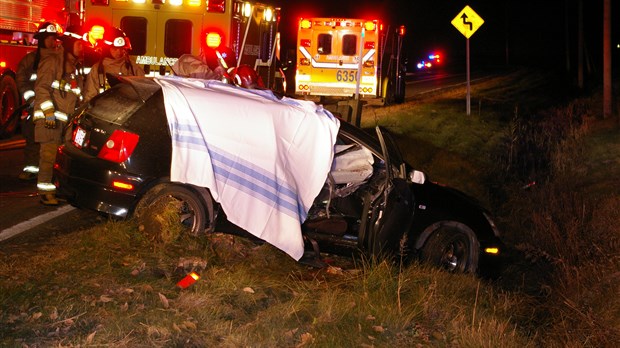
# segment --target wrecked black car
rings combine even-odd
[[[415,170],[403,160],[390,134],[380,127],[369,132],[342,121],[312,102],[276,97],[269,91],[248,90],[214,81],[189,79],[128,77],[109,90],[94,98],[77,112],[68,130],[70,137],[58,150],[55,168],[55,178],[59,194],[78,208],[89,209],[120,218],[137,217],[145,221],[159,213],[160,202],[173,199],[178,202],[178,224],[189,233],[227,232],[227,226],[246,232],[279,248],[298,260],[319,255],[324,252],[348,255],[361,252],[371,256],[399,256],[409,260],[422,259],[453,272],[480,272],[498,265],[503,248],[499,233],[488,212],[473,199],[454,189],[431,182],[424,173]]]

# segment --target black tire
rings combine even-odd
[[[0,137],[5,138],[13,136],[17,132],[19,117],[12,117],[14,112],[21,104],[21,100],[14,77],[10,74],[6,74],[1,77],[0,84]]]
[[[188,187],[176,184],[160,184],[149,190],[138,203],[134,212],[134,217],[138,222],[140,230],[150,239],[156,242],[165,243],[172,242],[183,235],[197,236],[205,232],[208,221],[207,211],[201,195]]]
[[[452,221],[443,221],[432,226],[433,231],[425,243],[421,250],[421,257],[422,261],[435,265],[451,272],[460,273],[473,273],[477,271],[479,255],[479,243],[475,235],[471,229],[464,224]]]

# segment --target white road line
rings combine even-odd
[[[45,214],[37,216],[33,218],[20,223],[2,231],[0,231],[0,241],[2,241],[24,232],[48,221],[54,218],[76,209],[75,207],[69,205],[65,205],[55,210]]]

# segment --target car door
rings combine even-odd
[[[405,238],[413,217],[414,198],[409,184],[406,179],[405,166],[397,147],[391,135],[377,126],[376,131],[380,143],[386,170],[385,182],[381,185],[382,189],[373,195],[369,194],[364,200],[364,213],[369,215],[361,219],[364,226],[361,226],[359,242],[363,248],[369,251],[372,255],[399,254],[404,253],[403,247],[408,243],[401,243],[401,239]]]

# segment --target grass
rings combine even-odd
[[[526,342],[514,330],[506,296],[472,276],[466,275],[457,276],[419,265],[404,268],[400,273],[395,265],[367,260],[354,267],[350,260],[332,260],[333,266],[324,271],[300,266],[269,245],[257,245],[229,236],[214,234],[207,242],[187,239],[170,250],[153,249],[130,222],[110,222],[94,228],[59,237],[47,244],[3,254],[0,272],[2,277],[0,301],[2,305],[0,333],[0,344],[10,346],[46,346],[103,345],[136,347],[169,346],[252,346],[261,347],[309,345],[315,346],[384,345],[410,346],[415,344],[441,346],[455,342],[476,347],[478,339]],[[207,266],[199,271],[201,279],[189,288],[181,290],[174,285],[189,269],[178,270],[180,257],[206,260]],[[490,337],[485,327],[502,328],[501,334]],[[462,334],[465,327],[476,333],[478,338],[471,340]],[[22,263],[25,252],[39,256]],[[463,296],[455,300],[453,292],[464,292]],[[455,325],[455,320],[466,326]]]
[[[472,86],[473,115],[465,116],[462,89],[397,106],[365,111],[362,126],[384,125],[394,131],[407,159],[434,179],[451,184],[479,198],[495,212],[513,257],[501,279],[491,282],[468,275],[454,275],[420,264],[400,265],[365,259],[329,258],[330,268],[320,270],[300,265],[275,248],[228,235],[212,234],[205,238],[182,237],[172,243],[161,243],[142,233],[134,221],[110,221],[90,229],[55,236],[42,243],[20,244],[0,251],[0,346],[20,347],[112,346],[117,347],[350,347],[612,347],[619,341],[620,303],[617,296],[620,253],[620,185],[616,185],[620,167],[620,143],[615,122],[597,120],[591,99],[581,99],[542,110],[541,92],[530,96],[530,90],[549,90],[552,79],[526,73],[513,73]],[[185,290],[175,284],[192,270],[202,277]],[[537,184],[522,188],[534,178]]]

